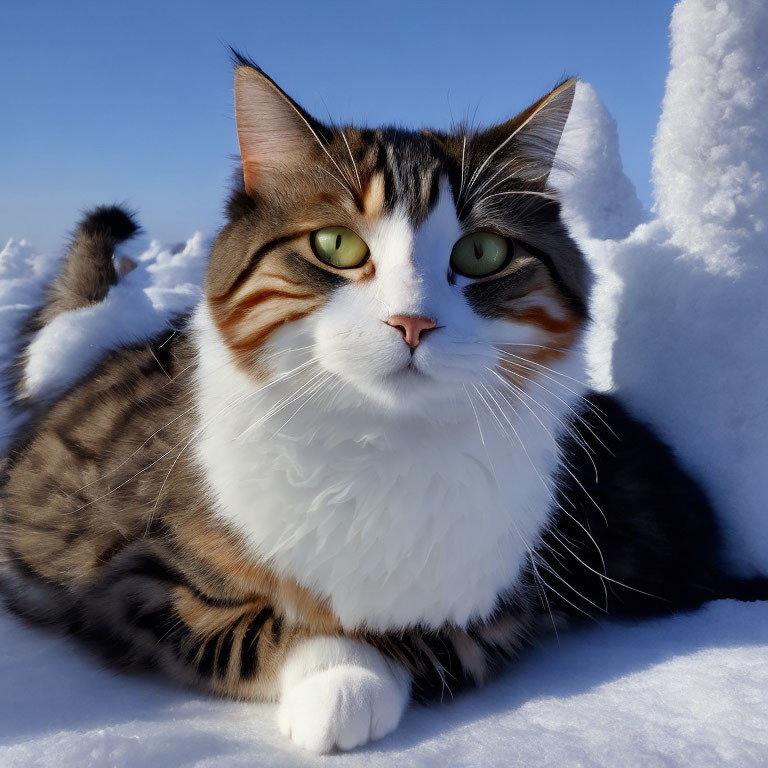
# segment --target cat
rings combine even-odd
[[[591,393],[584,383],[583,335],[589,319],[590,274],[584,256],[567,230],[548,178],[574,94],[575,80],[566,80],[518,116],[486,130],[422,131],[344,127],[319,123],[251,61],[235,57],[235,105],[242,169],[228,203],[226,223],[211,250],[202,299],[193,313],[153,340],[118,348],[52,403],[25,392],[23,349],[18,370],[18,407],[29,415],[2,467],[3,590],[9,607],[20,615],[81,637],[119,666],[158,668],[180,682],[227,696],[278,701],[278,727],[298,745],[316,752],[353,748],[393,731],[411,699],[429,701],[484,682],[542,634],[594,615],[638,616],[691,608],[728,591],[717,525],[704,493],[680,468],[669,449],[610,395]],[[100,207],[85,215],[43,305],[25,326],[26,341],[58,315],[101,302],[119,278],[113,257],[117,246],[138,230],[132,215],[120,207]]]

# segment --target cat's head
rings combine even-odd
[[[229,220],[214,246],[206,281],[206,295],[214,325],[240,367],[260,382],[288,369],[285,361],[311,360],[317,372],[388,408],[407,410],[505,381],[522,388],[570,352],[585,322],[589,277],[584,258],[561,222],[560,207],[547,180],[574,94],[575,81],[567,80],[515,118],[487,130],[419,131],[342,127],[320,123],[287,96],[269,77],[251,63],[240,59],[235,74],[236,119],[242,160],[242,183],[229,201]]]

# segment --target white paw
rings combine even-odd
[[[409,682],[407,674],[401,666],[384,658],[378,651],[360,642],[345,638],[323,637],[305,641],[290,654],[282,674],[282,691],[278,722],[281,731],[299,746],[317,753],[329,752],[335,747],[347,751],[382,737],[396,728],[409,700]]]

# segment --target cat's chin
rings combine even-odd
[[[375,406],[390,412],[408,414],[413,413],[423,415],[430,406],[443,405],[460,391],[456,386],[437,379],[414,366],[409,365],[375,378],[356,378],[351,381],[358,391]]]

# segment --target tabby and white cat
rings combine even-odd
[[[179,680],[226,696],[279,700],[279,727],[299,745],[315,751],[352,748],[394,730],[411,696],[423,701],[483,681],[540,633],[586,615],[651,613],[696,605],[722,591],[717,534],[708,504],[661,443],[611,399],[585,392],[581,338],[588,316],[589,273],[583,256],[565,228],[548,177],[576,86],[570,79],[516,117],[488,130],[450,133],[328,126],[316,121],[250,61],[237,58],[234,90],[243,175],[228,204],[228,220],[212,249],[203,299],[178,332],[114,351],[53,404],[23,397],[23,352],[18,403],[32,413],[3,467],[2,538],[6,600],[17,613],[83,637],[120,665],[157,667]],[[128,213],[101,207],[85,217],[43,307],[29,320],[29,336],[59,314],[101,301],[115,282],[114,248],[137,229]]]

